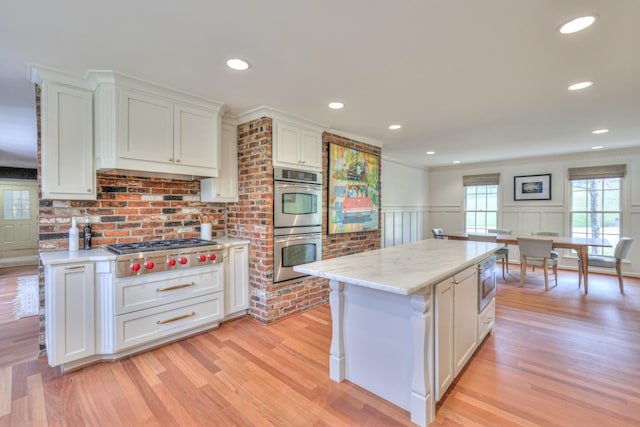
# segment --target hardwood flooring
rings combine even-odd
[[[246,317],[224,324],[221,328],[113,363],[99,364],[63,375],[40,359],[0,369],[0,427],[21,426],[410,426],[409,413],[347,382],[335,383],[328,379],[328,358],[331,318],[327,305],[266,327]],[[590,292],[587,297],[577,289],[577,272],[560,271],[560,285],[545,293],[543,279],[535,273],[527,276],[529,283],[520,289],[517,276],[507,282],[500,281],[497,298],[497,320],[493,335],[488,337],[438,408],[434,426],[640,426],[640,279],[625,279],[625,295],[619,295],[616,277],[590,274]]]
[[[38,266],[28,266],[24,267],[13,267],[0,269],[0,368],[36,358],[39,352],[39,316],[33,316],[20,319],[16,319],[13,310],[13,301],[17,293],[17,281],[19,277],[32,275],[38,273]]]

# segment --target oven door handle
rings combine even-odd
[[[289,237],[291,236],[283,236],[275,239],[276,242],[281,242],[285,241],[286,242],[304,240],[308,240],[312,241],[316,239],[315,237],[307,236]]]
[[[320,186],[316,185],[304,184],[277,184],[276,187],[279,188],[287,188],[287,189],[291,188],[302,189],[307,191],[316,192],[317,192],[320,187]]]

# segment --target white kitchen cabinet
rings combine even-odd
[[[228,248],[227,273],[225,295],[225,318],[230,318],[245,314],[249,306],[249,244],[231,246]]]
[[[274,166],[292,167],[299,169],[304,169],[316,171],[322,171],[322,132],[317,130],[279,120],[273,119],[273,162]]]
[[[142,176],[165,176],[186,175],[194,177],[218,177],[220,165],[220,115],[221,103],[187,94],[127,76],[111,72],[88,72],[88,78],[95,88],[96,158],[96,169],[106,172],[133,171]]]
[[[59,73],[44,69],[31,67],[31,80],[41,86],[41,145],[42,167],[42,199],[96,200],[96,177],[93,165],[93,92],[80,81]]]
[[[223,117],[222,127],[221,148],[221,157],[219,175],[215,178],[208,178],[201,180],[201,202],[234,202],[238,200],[238,164],[237,141],[237,125],[225,122]]]
[[[492,329],[494,325],[495,321],[495,298],[493,298],[488,305],[484,308],[482,312],[478,314],[478,343],[480,343],[484,338]]]
[[[436,385],[436,400],[440,400],[452,382],[472,356],[477,346],[477,322],[478,318],[477,305],[478,285],[476,267],[470,267],[451,278],[439,283],[435,287],[435,339],[436,367],[435,371]]]
[[[45,266],[45,331],[48,361],[51,366],[55,366],[94,355],[95,351],[95,333],[94,304],[95,300],[94,279],[95,263],[88,262]]]

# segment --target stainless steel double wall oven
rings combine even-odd
[[[321,173],[276,167],[274,171],[274,283],[303,277],[305,275],[292,270],[294,266],[315,261],[322,259],[322,177]]]

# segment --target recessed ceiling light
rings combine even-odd
[[[459,164],[462,162],[458,160],[454,160],[453,163],[454,164]]]
[[[606,129],[598,129],[591,132],[594,134],[603,134],[608,132],[610,130]]]
[[[434,155],[435,153],[435,151],[427,151],[426,154],[429,155]]]
[[[582,81],[584,82],[580,82],[572,84],[568,87],[568,90],[572,91],[584,89],[589,87],[592,86],[593,82],[587,81]]]
[[[402,126],[398,124],[393,124],[388,126],[388,129],[393,130],[397,130],[401,128]]]
[[[591,148],[593,149],[591,150],[597,150],[605,148],[602,146],[595,146]]]
[[[562,25],[559,30],[561,34],[569,34],[577,32],[585,29],[590,26],[595,22],[596,18],[595,16],[590,15],[576,18]]]
[[[345,105],[341,102],[332,102],[328,104],[329,108],[334,109],[342,109],[344,106]]]
[[[250,67],[249,63],[241,59],[237,58],[231,58],[226,61],[227,66],[232,69],[238,71],[242,71],[246,70]]]

